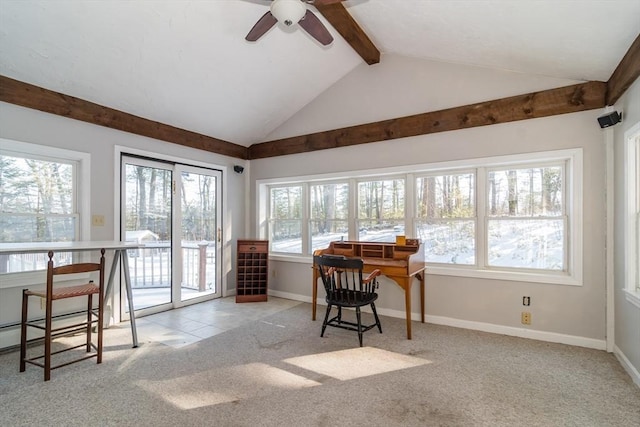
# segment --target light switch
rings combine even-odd
[[[105,224],[105,219],[104,215],[93,215],[92,218],[92,225],[95,226],[104,226]]]

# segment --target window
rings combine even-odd
[[[635,126],[625,133],[626,167],[627,171],[626,182],[626,228],[627,228],[625,245],[626,259],[626,268],[627,274],[625,287],[627,299],[640,308],[640,123]]]
[[[328,247],[331,241],[344,240],[395,242],[397,235],[420,239],[430,271],[434,274],[578,285],[582,279],[582,150],[574,149],[411,166],[411,172],[400,174],[398,169],[363,171],[360,176],[319,176],[291,179],[286,182],[259,182],[259,222],[266,225],[260,235],[270,236],[272,256],[283,255],[311,256],[313,250]]]
[[[427,262],[434,263],[476,265],[476,253],[475,248],[476,236],[475,173],[461,173],[420,177],[416,178],[416,222],[417,236],[425,245],[425,256]]]
[[[331,241],[343,239],[347,236],[348,228],[349,186],[345,181],[341,183],[327,183],[310,185],[310,221],[311,253],[315,250],[327,247]]]
[[[6,140],[1,140],[2,148],[0,152],[0,242],[7,243],[51,241],[70,241],[79,240],[83,227],[80,221],[79,186],[79,176],[83,161],[88,172],[88,155],[80,153]],[[0,257],[0,273],[12,273],[46,268],[46,255],[21,254]],[[56,254],[59,262],[72,254]]]
[[[278,252],[298,254],[302,253],[302,241],[301,237],[303,213],[302,186],[288,186],[272,188],[270,192],[269,238],[271,246],[271,250]]]
[[[563,165],[538,165],[525,168],[502,168],[488,171],[488,180],[486,206],[487,226],[487,266],[496,267],[564,271],[566,266],[564,255],[566,226],[564,212],[563,183]]]
[[[387,180],[365,181],[358,182],[358,219],[359,241],[395,242],[395,235],[405,235],[405,179],[389,179]]]

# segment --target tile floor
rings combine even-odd
[[[302,302],[273,297],[270,296],[267,302],[245,303],[235,303],[235,297],[225,297],[185,307],[143,317],[136,319],[137,330],[139,342],[150,341],[159,342],[175,348],[179,348],[234,328],[244,323],[261,319],[272,314],[292,307]]]

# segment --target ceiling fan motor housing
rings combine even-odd
[[[304,16],[306,12],[306,6],[301,0],[274,0],[273,1],[270,7],[271,14],[280,22],[288,26],[298,23]]]

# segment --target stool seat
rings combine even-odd
[[[100,287],[92,282],[86,284],[56,288],[53,291],[51,295],[51,299],[54,300],[83,296],[86,296],[92,294],[98,294],[100,291]],[[38,296],[42,298],[46,298],[46,291],[35,291],[27,290],[26,293],[27,295]]]

